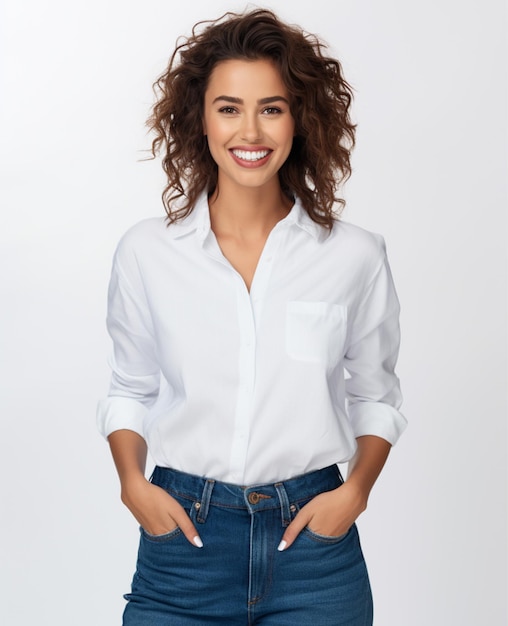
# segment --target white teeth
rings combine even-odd
[[[247,161],[256,161],[261,159],[265,157],[269,154],[269,150],[250,151],[238,150],[232,150],[233,154],[238,158]]]

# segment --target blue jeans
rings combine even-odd
[[[142,529],[136,570],[124,615],[123,626],[317,626],[372,626],[372,600],[368,576],[355,525],[341,537],[320,536],[306,528],[286,551],[276,551],[284,530],[302,506],[319,493],[337,488],[343,483],[338,467],[332,466],[279,483],[249,487],[233,485],[158,467],[154,471],[152,482],[167,490],[187,511],[204,543],[201,549],[192,546],[178,528],[164,535],[154,537]]]

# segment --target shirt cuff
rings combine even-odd
[[[376,402],[362,401],[349,405],[348,410],[350,420],[355,438],[366,435],[374,435],[383,438],[393,446],[402,434],[407,425],[407,421],[403,415],[395,408],[387,404]]]
[[[111,396],[100,401],[97,408],[97,428],[105,439],[114,431],[123,429],[132,430],[144,438],[144,429],[143,424],[148,411],[146,407],[134,399],[117,396]]]

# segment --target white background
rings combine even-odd
[[[503,626],[506,622],[506,105],[506,14],[503,2],[463,0],[271,1],[266,5],[328,41],[356,90],[354,116],[359,125],[353,177],[348,185],[346,219],[384,234],[402,305],[403,340],[399,371],[405,396],[404,411],[411,424],[393,454],[359,523],[376,601],[376,626]],[[244,9],[243,2],[132,0],[3,0],[0,10],[1,72],[1,281],[0,332],[1,488],[0,621],[11,626],[111,626],[118,623],[133,569],[137,542],[137,525],[119,501],[118,484],[107,446],[95,431],[95,401],[106,393],[109,376],[106,360],[110,347],[104,324],[107,283],[114,246],[127,227],[143,217],[163,214],[159,197],[163,180],[158,162],[140,162],[149,143],[143,123],[152,101],[151,82],[164,67],[176,39],[200,19],[218,17],[226,9]]]

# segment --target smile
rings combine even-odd
[[[270,150],[249,151],[241,150],[231,150],[235,157],[241,160],[251,162],[255,162],[265,158],[270,154]]]

